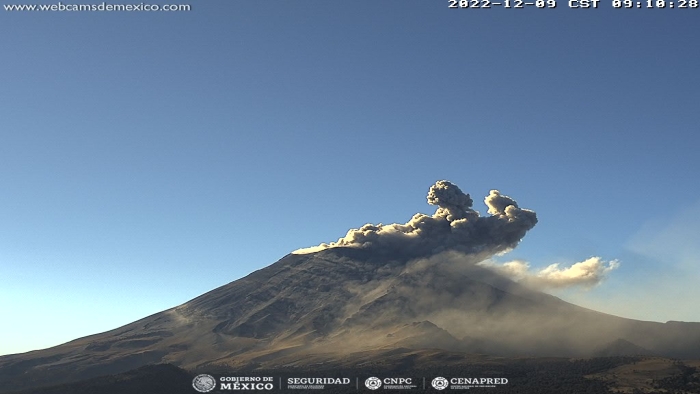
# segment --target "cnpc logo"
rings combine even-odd
[[[365,386],[371,390],[376,390],[382,387],[382,385],[389,386],[386,388],[397,388],[392,386],[407,385],[412,385],[412,378],[387,378],[381,379],[377,377],[371,377],[365,380]]]

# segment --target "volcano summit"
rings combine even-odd
[[[536,212],[520,208],[514,200],[493,189],[485,200],[489,216],[481,216],[472,207],[472,198],[450,182],[439,181],[429,189],[428,202],[439,207],[433,215],[416,214],[407,224],[365,225],[332,243],[295,251],[273,264],[175,307],[116,329],[43,350],[0,357],[0,388],[8,391],[81,380],[102,375],[118,373],[153,363],[170,363],[193,371],[214,367],[252,370],[318,364],[365,362],[378,351],[435,349],[506,356],[545,356],[582,357],[643,352],[668,357],[700,358],[700,323],[652,323],[622,318],[578,307],[515,281],[485,262],[493,255],[511,250],[537,222]]]

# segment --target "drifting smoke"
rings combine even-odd
[[[379,249],[413,257],[427,256],[450,250],[471,254],[486,252],[499,253],[514,248],[529,230],[535,226],[538,220],[534,211],[519,208],[516,201],[496,190],[492,190],[485,200],[490,216],[483,217],[476,211],[472,209],[473,202],[469,194],[465,194],[453,183],[444,180],[436,182],[430,189],[427,198],[429,204],[439,206],[433,216],[417,213],[407,224],[367,224],[358,229],[351,229],[346,236],[335,242],[297,250],[292,253],[299,254],[310,253],[334,247],[346,247]]]
[[[588,259],[574,264],[567,268],[560,268],[559,264],[552,264],[545,268],[538,271],[531,271],[529,263],[521,260],[515,260],[502,264],[498,264],[488,260],[479,264],[481,265],[490,268],[519,282],[538,289],[578,286],[589,288],[599,284],[613,270],[619,267],[619,263],[615,260],[605,262],[599,257],[592,257]]]

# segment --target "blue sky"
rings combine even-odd
[[[570,264],[595,255],[622,265],[595,289],[555,292],[567,301],[627,317],[656,321],[700,319],[698,307],[700,194],[698,182],[700,130],[700,66],[698,9],[615,10],[606,2],[596,10],[570,10],[561,0],[557,9],[448,10],[446,1],[239,1],[195,0],[192,12],[174,13],[0,13],[0,235],[0,314],[9,318],[0,328],[0,354],[38,349],[116,327],[179,304],[276,261],[294,249],[331,241],[368,222],[404,222],[417,212],[433,213],[424,196],[435,181],[448,178],[474,197],[476,209],[486,214],[481,201],[495,187],[538,213],[539,223],[507,258],[521,258],[540,268],[556,262]]]

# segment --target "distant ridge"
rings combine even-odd
[[[619,338],[618,338],[592,354],[596,357],[626,356],[654,356],[653,352],[649,350],[636,345],[629,341]]]

